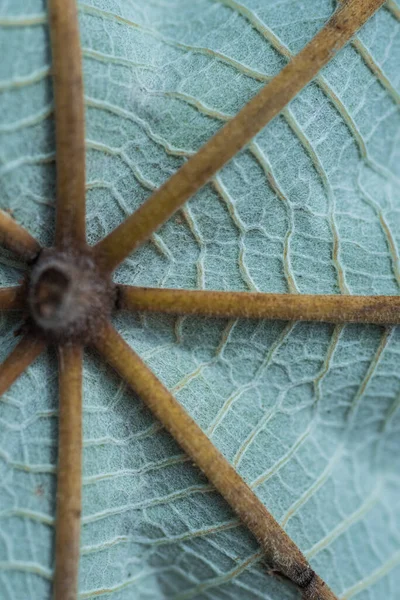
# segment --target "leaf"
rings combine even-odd
[[[400,330],[368,326],[296,324],[122,315],[115,320],[119,330],[173,392],[279,520],[327,582],[342,598],[364,600],[394,598],[400,582],[399,475],[400,382],[398,376]],[[117,279],[125,283],[158,286],[310,293],[399,294],[399,70],[400,40],[397,4],[381,9],[362,31],[282,113],[163,229],[119,268]],[[256,0],[176,0],[120,3],[114,0],[89,0],[80,4],[87,107],[88,226],[91,243],[99,239],[129,214],[194,152],[318,31],[334,9],[332,1],[264,3]],[[291,586],[268,575],[253,540],[166,433],[109,369],[92,354],[86,358],[84,421],[84,503],[80,597],[157,599],[296,598]],[[0,533],[0,585],[5,598],[50,598],[57,441],[57,382],[54,356],[38,361],[9,391],[0,406]],[[51,243],[54,219],[54,143],[47,29],[44,0],[0,4],[0,40],[8,59],[0,62],[0,203],[45,244]],[[0,261],[1,285],[16,283],[20,276],[14,257],[3,252]],[[16,318],[2,316],[1,359],[15,344]]]

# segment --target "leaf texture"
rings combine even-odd
[[[120,314],[115,320],[120,332],[167,385],[265,503],[321,575],[343,600],[395,600],[400,583],[399,433],[400,429],[400,330],[368,326],[219,320]],[[174,287],[310,293],[399,294],[400,280],[400,116],[400,46],[399,7],[392,1],[372,18],[353,41],[253,141],[146,244],[121,265],[115,278],[123,283]],[[88,236],[93,244],[131,212],[298,52],[318,31],[336,7],[333,1],[191,0],[88,0],[79,3],[84,63],[86,108]],[[86,355],[84,388],[84,502],[80,598],[206,600],[296,599],[297,595],[291,586],[268,575],[255,542],[172,440],[110,370],[91,354]],[[57,444],[57,371],[52,354],[32,366],[4,397],[0,405],[0,588],[6,600],[51,597]],[[51,243],[54,226],[55,164],[49,43],[44,0],[0,0],[0,45],[7,60],[0,61],[0,204],[45,245]],[[0,284],[15,284],[21,276],[17,260],[3,250],[0,256]],[[16,345],[12,334],[18,318],[1,315],[1,359]]]

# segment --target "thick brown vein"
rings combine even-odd
[[[95,347],[138,395],[184,450],[203,472],[217,491],[221,494],[259,542],[266,559],[277,571],[285,575],[303,591],[303,599],[333,600],[337,598],[312,570],[301,552],[249,487],[175,398],[164,386],[147,366],[114,329],[111,325],[106,325],[99,334]]]
[[[349,40],[352,36],[383,3],[383,0],[349,0],[340,7],[323,28],[302,51],[229,122],[218,132],[133,214],[96,246],[96,252],[105,270],[112,270],[153,233],[224,165],[258,133],[266,124],[278,114],[290,101]]]
[[[57,490],[55,565],[54,594],[54,600],[73,600],[77,598],[78,586],[81,512],[82,477],[82,347],[78,346],[67,345],[59,348],[59,391],[60,395]]]
[[[0,244],[13,252],[26,261],[32,261],[37,256],[41,249],[40,244],[31,235],[28,231],[21,226],[17,224],[15,220],[8,214],[4,211],[0,209]]]
[[[272,294],[264,293],[169,289],[147,288],[119,285],[119,307],[124,310],[145,311],[187,315],[202,315],[210,317],[272,319],[292,321],[316,321],[334,323],[344,323],[353,322],[377,324],[400,324],[400,296],[363,296],[337,295]]]
[[[25,290],[24,286],[12,286],[14,287],[0,288],[0,310],[22,310],[25,306]]]
[[[86,238],[85,227],[85,143],[82,65],[76,0],[49,0],[49,11],[52,52],[52,68],[55,102],[57,178],[56,242],[58,246],[64,246],[72,243],[83,244]]]
[[[36,359],[43,351],[46,345],[42,340],[29,336],[25,336],[18,344],[6,359],[0,366],[0,395],[4,394],[16,380]]]

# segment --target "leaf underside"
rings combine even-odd
[[[342,598],[364,600],[394,599],[400,583],[399,467],[400,383],[398,376],[400,330],[370,326],[269,323],[120,314],[115,320],[120,332],[164,382],[248,482],[310,560],[312,566]],[[126,284],[174,287],[312,293],[399,294],[400,277],[398,247],[400,240],[399,158],[400,30],[394,4],[380,10],[358,35],[256,139],[118,270],[116,279]],[[316,33],[335,9],[332,1],[285,2],[194,0],[143,1],[90,0],[80,4],[87,108],[87,200],[89,241],[94,244],[133,211],[230,117]],[[84,500],[80,598],[154,599],[296,598],[292,587],[267,575],[255,543],[166,433],[108,368],[93,356],[86,355],[84,389]],[[57,379],[54,356],[50,354],[33,365],[5,396],[0,415],[0,586],[6,599],[50,598],[57,438]],[[54,219],[54,140],[48,40],[44,0],[1,1],[0,6],[0,40],[11,59],[0,63],[0,204],[44,244],[50,244]],[[15,344],[16,317],[1,314],[1,360]],[[22,275],[13,256],[1,251],[0,283],[15,284]]]

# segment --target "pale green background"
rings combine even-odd
[[[397,600],[400,586],[400,330],[375,327],[272,323],[129,315],[116,318],[119,330],[163,380],[271,510],[332,588],[345,600]],[[349,46],[224,171],[118,270],[118,280],[128,283],[175,287],[320,293],[398,294],[400,282],[399,246],[400,240],[400,26],[393,14],[383,7],[357,36],[382,73],[377,78],[354,47]],[[87,142],[88,226],[90,241],[94,243],[135,208],[284,65],[289,51],[296,53],[323,25],[336,6],[332,0],[88,0],[80,5],[87,106]],[[260,562],[256,544],[170,438],[112,372],[94,356],[87,355],[85,370],[84,437],[84,497],[80,598],[110,600],[218,600],[295,599],[298,594],[287,584],[270,577]],[[51,597],[57,410],[56,358],[51,354],[33,365],[3,398],[0,407],[0,592],[1,600],[43,600]],[[0,203],[45,244],[51,242],[54,217],[54,144],[48,38],[44,0],[0,0]],[[3,251],[0,256],[1,284],[15,284],[21,276],[15,257]],[[13,334],[18,318],[1,316],[1,359],[16,344]],[[282,47],[274,49],[274,35]]]

